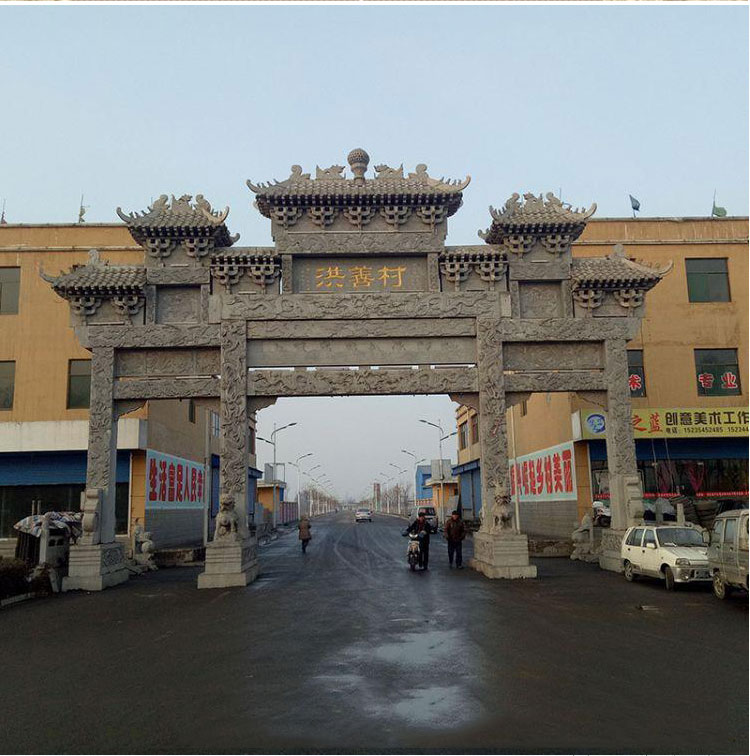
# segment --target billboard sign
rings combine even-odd
[[[748,409],[741,407],[717,408],[689,408],[677,407],[675,408],[632,408],[633,435],[636,439],[649,438],[688,438],[713,436],[734,437],[748,436]],[[606,412],[599,410],[580,410],[580,421],[573,415],[574,437],[582,439],[606,438]]]
[[[148,449],[146,453],[146,509],[203,509],[205,501],[205,468],[203,464]]]
[[[520,502],[535,502],[569,500],[577,500],[577,491],[574,458],[574,447],[572,442],[568,442],[518,457],[510,462],[510,487],[511,497],[515,500],[517,495]]]

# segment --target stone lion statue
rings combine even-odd
[[[220,505],[219,512],[216,519],[215,538],[217,540],[228,538],[237,538],[239,531],[239,519],[235,510],[234,497],[228,494],[225,494],[220,497]]]

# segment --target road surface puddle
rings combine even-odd
[[[360,641],[322,662],[321,672],[310,680],[317,689],[313,700],[331,695],[344,698],[345,706],[354,708],[360,717],[363,712],[383,723],[408,723],[412,726],[453,728],[477,720],[483,713],[479,697],[472,689],[472,681],[476,679],[475,665],[481,662],[467,643],[465,635],[455,630],[426,630],[417,632],[403,632],[392,636],[387,643],[373,644],[368,641]],[[450,667],[450,685],[446,685],[446,661]]]

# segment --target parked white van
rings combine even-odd
[[[720,599],[725,599],[733,587],[748,591],[748,510],[731,510],[717,515],[713,527],[708,551],[709,567],[712,577],[714,594]]]

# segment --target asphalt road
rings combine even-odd
[[[99,594],[73,593],[0,609],[0,752],[87,753],[387,752],[640,753],[748,753],[748,601],[740,596],[721,604],[706,588],[667,593],[657,582],[628,583],[620,576],[564,559],[539,559],[537,581],[490,581],[469,569],[448,571],[445,542],[433,537],[429,572],[408,572],[401,520],[377,516],[374,523],[354,523],[350,513],[315,519],[312,544],[304,557],[293,533],[261,549],[261,578],[245,589],[197,591],[195,568],[161,570]]]

